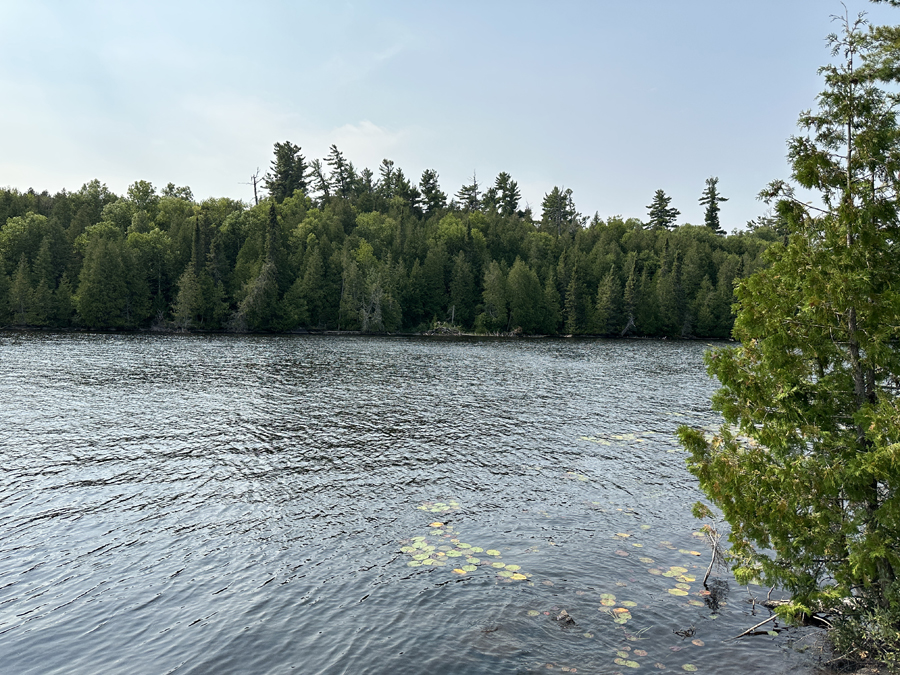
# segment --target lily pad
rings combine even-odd
[[[468,564],[463,566],[462,565],[462,569],[468,572],[476,571],[477,569],[476,565]]]
[[[648,652],[644,650],[640,649],[635,649],[633,653],[634,653],[635,656],[644,657],[648,655]]]
[[[518,573],[513,573],[511,577],[510,578],[514,580],[524,580],[528,578],[525,574],[523,574],[516,572]]]
[[[480,563],[482,561],[478,558],[474,557],[467,557],[466,562],[472,565],[476,565]]]
[[[636,661],[619,658],[614,659],[614,661],[617,665],[623,666],[631,668],[639,668],[640,664]]]
[[[647,571],[652,575],[658,576],[663,574],[662,570],[656,568],[652,568]]]
[[[497,556],[497,557],[501,556],[501,552],[499,550],[493,549],[489,549],[485,551],[486,554],[492,556]]]
[[[513,575],[513,573],[508,571],[509,570],[502,570],[497,573],[499,577],[511,578]]]
[[[409,554],[410,553],[412,553],[417,550],[415,547],[411,546],[405,546],[401,548],[401,552]]]
[[[508,565],[510,564],[506,565],[506,569],[515,572],[522,568],[518,565]]]
[[[683,582],[688,583],[696,581],[696,577],[689,575],[682,575],[678,577],[678,580]]]
[[[407,563],[407,566],[412,567],[418,567],[422,565],[422,562],[416,560],[412,560]]]
[[[617,656],[624,659],[628,658],[631,654],[627,651],[620,650],[616,652]]]
[[[430,554],[426,552],[427,553],[420,553],[413,556],[412,556],[414,560],[421,561],[426,559],[430,557]]]
[[[698,607],[705,607],[705,603],[702,602],[695,599],[692,599],[688,601],[690,605]]]
[[[432,522],[429,526],[433,528],[440,528],[444,527],[444,523],[438,522]]]
[[[456,550],[451,550],[446,552],[447,557],[460,557],[464,554],[460,551]]]
[[[648,530],[651,529],[651,526],[646,524],[643,524],[639,527],[644,530]]]
[[[622,550],[619,550],[615,551],[615,554],[621,557],[628,557],[630,554],[627,552]]]
[[[640,556],[639,561],[646,564],[652,564],[655,562],[652,558],[646,557],[641,557]]]
[[[491,563],[492,568],[503,569],[505,566],[505,564],[500,562],[495,562]]]
[[[465,575],[467,573],[466,570],[464,570],[460,568],[454,568],[452,571],[453,573],[461,575]]]
[[[671,588],[673,589],[668,589],[667,593],[677,596],[687,596],[688,592],[682,589],[678,588]]]
[[[527,616],[531,617],[535,617],[540,616],[540,612],[536,610],[528,610],[527,612]]]
[[[674,585],[676,586],[674,587],[679,588],[683,590],[688,591],[690,590],[690,585],[683,583],[678,583]]]
[[[422,565],[428,566],[429,565],[433,565],[436,561],[430,558],[427,558],[421,561]]]
[[[469,550],[474,553],[481,553],[485,550],[483,548],[479,547],[474,547],[474,546],[469,549]]]
[[[631,534],[625,533],[616,533],[615,535],[616,537],[627,538],[632,536]]]
[[[701,554],[700,552],[691,550],[683,549],[678,549],[679,552],[683,554],[695,556],[700,556]]]
[[[688,569],[680,566],[672,566],[668,568],[670,569],[669,570],[676,572],[680,574],[684,574],[688,572]]]
[[[637,603],[633,601],[621,601],[619,604],[624,607],[628,608],[632,608],[637,606]]]
[[[456,546],[461,549],[470,549],[473,547],[469,544],[465,543],[460,543]]]
[[[682,667],[683,670],[689,672],[696,672],[698,669],[695,665],[691,664],[684,664]]]
[[[699,639],[696,639],[692,640],[692,644],[693,644],[700,647],[705,646],[705,642],[703,640]]]

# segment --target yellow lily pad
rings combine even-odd
[[[460,568],[453,568],[452,572],[460,575],[464,575],[468,572],[467,571]]]
[[[511,577],[510,578],[514,580],[524,580],[528,578],[525,574],[523,574],[516,572],[518,573],[513,573]]]
[[[687,596],[688,592],[682,589],[678,588],[674,588],[672,589],[668,589],[667,593],[677,596]]]

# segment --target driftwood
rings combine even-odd
[[[763,621],[748,629],[742,633],[730,639],[737,639],[751,633],[757,629],[773,620],[777,619],[777,615],[773,613],[773,615]]]

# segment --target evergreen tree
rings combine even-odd
[[[472,183],[462,186],[455,196],[462,209],[466,211],[473,211],[478,210],[481,203],[481,194],[479,184],[478,184],[476,175],[473,171]]]
[[[662,189],[656,191],[651,204],[647,206],[649,219],[648,224],[651,229],[674,229],[678,215],[680,215],[680,211],[670,206],[672,198],[666,195]]]
[[[737,286],[738,314],[734,329],[739,347],[715,350],[707,356],[708,371],[723,384],[712,401],[726,421],[714,438],[683,426],[679,433],[690,454],[688,467],[731,525],[731,556],[738,580],[782,584],[792,595],[792,603],[779,611],[792,617],[835,609],[838,617],[838,648],[896,660],[900,652],[898,593],[900,569],[900,470],[897,459],[900,436],[897,381],[900,376],[900,318],[895,289],[900,288],[897,167],[900,162],[900,134],[894,96],[877,85],[882,64],[861,18],[830,39],[843,62],[823,68],[826,85],[817,109],[800,115],[804,135],[789,140],[789,156],[795,182],[821,195],[822,210],[814,210],[795,197],[791,185],[776,180],[763,195],[775,200],[791,231],[787,241],[769,247],[771,267],[758,271]]]
[[[498,262],[492,259],[485,272],[483,286],[483,311],[479,318],[479,327],[488,332],[498,332],[506,329],[508,323],[506,278]]]
[[[718,182],[718,177],[711,177],[706,180],[706,187],[699,201],[700,204],[705,206],[704,224],[716,233],[721,235],[725,233],[720,224],[719,213],[719,203],[728,201],[728,199],[719,195],[717,186]]]
[[[420,179],[419,188],[421,192],[426,217],[433,215],[446,207],[446,194],[440,190],[438,179],[439,177],[436,171],[428,169],[424,171]]]
[[[264,178],[264,186],[277,203],[281,203],[284,199],[293,195],[295,190],[306,190],[307,186],[306,176],[308,169],[304,156],[300,154],[301,148],[288,141],[281,143],[276,142],[274,146],[275,156],[271,163],[271,168]]]
[[[542,291],[539,280],[533,270],[518,257],[510,271],[507,279],[510,325],[514,328],[520,328],[524,333],[528,334],[536,332],[540,325],[540,315],[542,296]]]

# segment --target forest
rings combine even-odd
[[[518,184],[505,172],[484,188],[474,179],[449,198],[441,189],[436,170],[424,171],[417,186],[386,158],[376,172],[358,169],[333,145],[326,159],[307,161],[296,144],[276,143],[269,173],[253,176],[254,200],[250,204],[227,198],[195,200],[190,189],[170,183],[161,190],[140,179],[119,196],[95,179],[74,192],[42,193],[9,187],[0,191],[0,327],[257,332],[340,330],[371,332],[422,332],[439,326],[476,333],[729,338],[733,325],[734,283],[764,266],[762,251],[784,235],[775,218],[762,218],[727,236],[720,226],[717,178],[709,178],[699,200],[707,209],[704,225],[675,224],[679,213],[661,189],[652,198],[647,219],[585,217],[576,210],[571,190],[555,187],[543,197],[540,216],[522,205]]]

